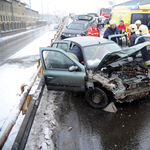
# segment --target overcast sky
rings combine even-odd
[[[55,11],[55,10],[66,11],[68,13],[77,13],[75,14],[88,13],[93,12],[97,13],[97,9],[103,7],[109,7],[108,2],[110,0],[96,0],[89,2],[91,1],[83,0],[54,0],[56,1],[49,0],[20,0],[26,2],[28,4],[30,4],[29,2],[31,1],[31,8],[35,10],[39,11],[39,13],[42,13],[42,7],[43,9],[43,13],[51,13]],[[114,0],[117,4],[128,0]]]

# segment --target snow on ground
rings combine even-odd
[[[54,103],[55,100],[56,102],[56,99],[60,99],[64,96],[61,96],[65,93],[62,91],[48,91],[45,87],[40,104],[36,113],[36,114],[31,130],[28,140],[26,145],[25,150],[36,150],[40,149],[45,150],[53,150],[54,148],[54,147],[51,136],[52,136],[53,131],[58,124],[57,123],[55,119],[54,112],[57,108],[57,107]]]
[[[57,31],[50,31],[37,39],[22,49],[7,60],[0,66],[0,115],[0,131],[1,131],[6,120],[10,113],[11,115],[16,104],[20,99],[20,92],[21,94],[20,88],[23,83],[28,84],[29,84],[37,69],[37,60],[39,57],[39,47],[46,47],[50,45],[51,40],[56,32]],[[3,146],[3,150],[8,150],[12,148],[10,146],[15,138],[16,137],[12,137],[6,141],[10,142],[6,142],[4,148]],[[15,132],[14,130],[13,136],[18,132]]]

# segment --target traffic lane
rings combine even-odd
[[[71,150],[69,149],[76,150],[76,149],[83,150],[89,150],[93,149],[97,150],[101,149],[108,150],[106,149],[113,150],[118,150],[122,149],[123,150],[127,149],[146,150],[150,149],[150,122],[149,117],[150,113],[149,108],[150,110],[150,103],[149,98],[142,100],[135,101],[131,103],[116,104],[118,109],[117,113],[111,113],[105,112],[101,110],[90,107],[86,102],[84,98],[83,94],[79,96],[74,96],[71,92],[66,92],[60,102],[57,98],[56,102],[59,107],[55,113],[56,118],[58,122],[59,126],[54,133],[53,138],[54,144],[56,150]]]
[[[0,54],[1,52],[0,59],[0,63],[4,62],[7,59],[20,50],[31,43],[36,39],[43,35],[44,34],[49,32],[52,27],[44,26],[46,27],[41,27],[37,29],[31,30],[33,31],[28,31],[24,32],[14,35],[9,36],[2,38],[2,41],[0,41]]]

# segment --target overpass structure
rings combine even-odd
[[[119,5],[115,5],[111,8],[113,8],[117,6],[122,6],[135,5],[139,4],[140,5],[145,5],[150,4],[150,0],[131,0],[123,3],[117,4]]]

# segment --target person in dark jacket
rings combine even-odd
[[[135,24],[131,24],[128,28],[130,33],[131,33],[131,35],[129,41],[129,47],[133,46],[135,44],[135,40],[137,37],[137,35],[135,33],[137,29],[137,26]]]
[[[139,31],[141,36],[137,38],[135,45],[136,44],[138,44],[142,43],[146,41],[144,37],[144,36],[148,36],[146,35],[150,36],[148,34],[148,29],[146,25],[142,25],[139,27]],[[150,45],[148,45],[144,47],[141,49],[142,56],[144,61],[145,61],[145,65],[150,67]]]
[[[80,47],[75,45],[72,49],[68,51],[70,53],[75,55],[80,63],[83,62],[83,57],[81,49],[79,48]]]
[[[121,34],[122,32],[123,31],[119,29],[116,25],[116,21],[112,19],[109,21],[110,27],[109,27],[105,30],[103,38],[109,39],[108,38],[109,35]],[[119,38],[112,38],[111,40],[119,44]]]

